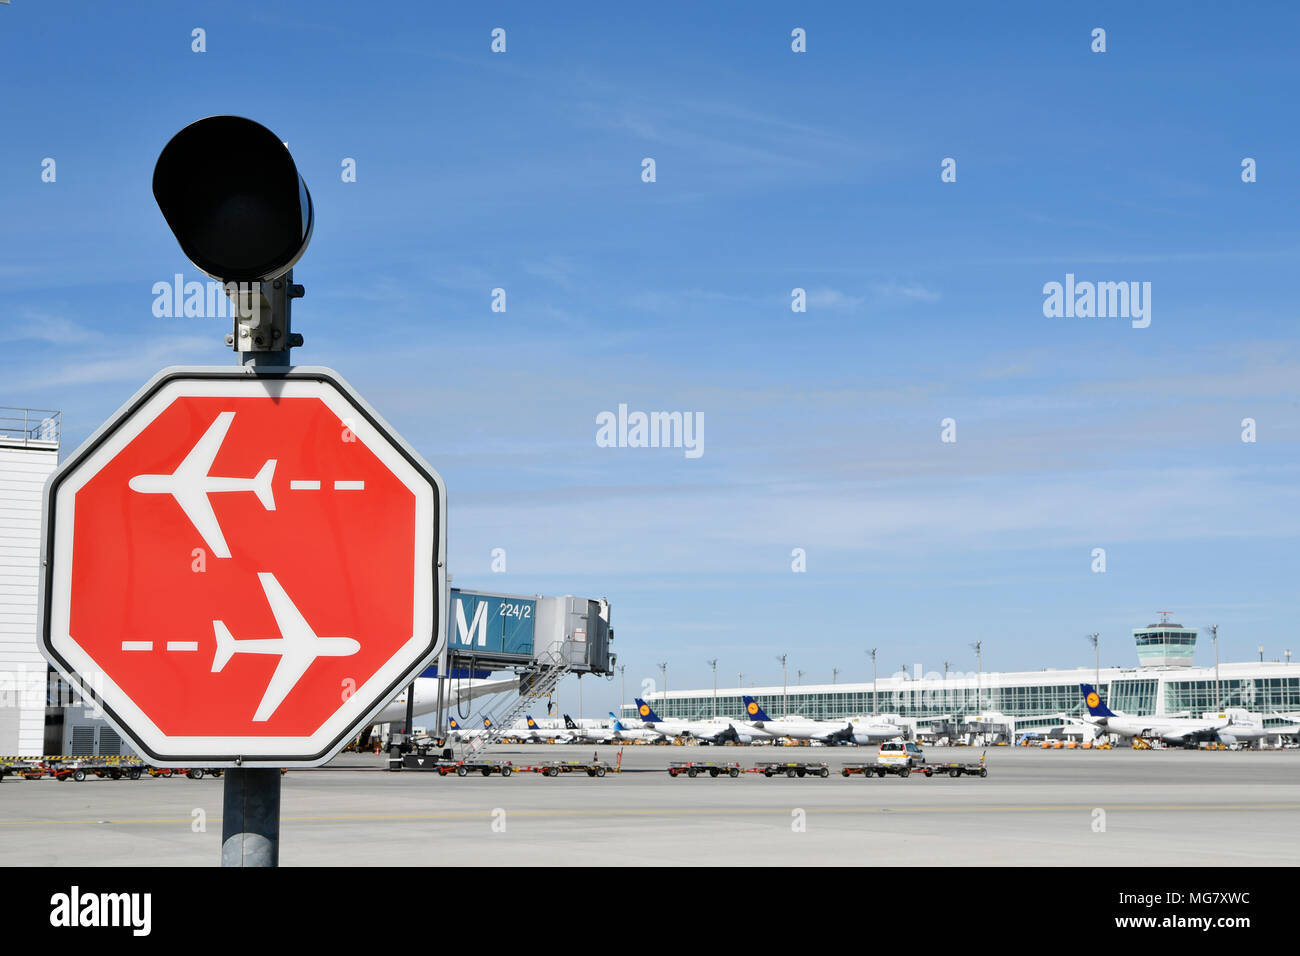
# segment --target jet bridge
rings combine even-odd
[[[462,669],[474,672],[505,670],[523,670],[540,659],[560,658],[572,673],[611,675],[615,659],[609,650],[614,635],[610,625],[610,605],[606,599],[593,600],[566,595],[561,597],[525,596],[451,589],[448,602],[448,638],[445,652],[436,668],[430,668],[423,676],[435,676]]]
[[[513,595],[451,588],[448,603],[448,639],[436,668],[430,668],[424,675],[440,678],[436,737],[445,737],[443,700],[447,700],[446,683],[456,673],[484,674],[508,669],[520,676],[518,697],[505,697],[489,714],[493,729],[476,741],[476,750],[499,739],[505,729],[537,700],[550,694],[562,678],[570,674],[612,675],[617,656],[609,651],[614,635],[610,625],[611,609],[608,600],[583,598],[567,595],[557,597]]]

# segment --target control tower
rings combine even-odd
[[[1161,621],[1133,631],[1140,667],[1192,667],[1198,631],[1169,621],[1170,611],[1160,611]]]

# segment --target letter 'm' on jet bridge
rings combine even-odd
[[[145,494],[170,494],[202,537],[212,554],[219,558],[230,558],[231,554],[209,497],[213,493],[252,492],[268,512],[276,509],[271,485],[277,461],[269,458],[254,477],[243,478],[212,476],[210,470],[236,414],[233,410],[220,413],[175,471],[169,475],[144,474],[132,477],[128,484],[133,491]],[[338,480],[333,482],[334,491],[364,490],[364,481]],[[290,490],[321,490],[320,480],[292,480]]]

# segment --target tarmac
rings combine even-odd
[[[840,777],[844,763],[874,762],[875,748],[628,746],[623,749],[622,772],[595,779],[582,774],[442,777],[435,773],[388,772],[386,757],[346,754],[323,769],[293,770],[282,778],[281,866],[400,865],[831,865],[1290,866],[1300,855],[1300,751],[1046,751],[1033,748],[992,748],[987,751],[988,777]],[[34,781],[6,778],[0,788],[0,858],[7,866],[212,866],[220,863],[222,780],[145,777],[140,780]],[[736,762],[747,768],[766,760],[827,762],[831,777],[669,777],[666,765],[681,760]],[[617,759],[617,746],[501,745],[487,755],[520,766],[556,759]],[[979,761],[978,749],[928,747],[928,761]]]

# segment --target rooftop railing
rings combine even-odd
[[[57,447],[61,433],[61,412],[56,410],[5,407],[0,405],[0,443],[15,445],[45,447]]]

